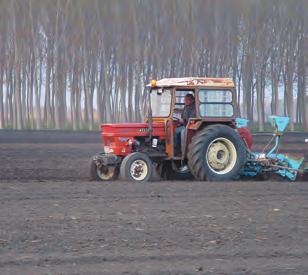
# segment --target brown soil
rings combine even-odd
[[[134,184],[121,181],[102,183],[88,181],[90,155],[102,150],[98,133],[28,132],[2,131],[0,135],[0,207],[0,274],[186,274],[308,274],[308,182],[291,183],[284,181],[247,182],[241,181],[218,183],[190,181],[156,181],[145,184]],[[285,136],[284,152],[300,152],[306,154],[308,146],[301,142],[308,134],[293,134]]]

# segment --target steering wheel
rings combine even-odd
[[[173,121],[175,124],[175,125],[179,126],[183,123],[180,123],[180,120],[182,120],[178,117],[173,115],[172,117]]]
[[[173,121],[177,121],[176,122],[180,120],[180,118],[174,114],[173,115],[172,117]]]

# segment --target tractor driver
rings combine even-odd
[[[184,138],[184,136],[185,128],[190,118],[192,118],[196,117],[195,99],[193,94],[186,94],[184,98],[184,102],[185,106],[182,112],[181,117],[177,122],[177,126],[174,133],[174,144],[175,154],[177,155],[181,155]]]

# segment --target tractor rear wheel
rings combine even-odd
[[[91,180],[98,181],[108,181],[115,180],[118,178],[119,174],[119,168],[116,166],[111,166],[97,165],[95,161],[93,160],[91,161],[90,170],[90,174]]]
[[[220,181],[231,180],[238,176],[239,171],[246,161],[246,147],[240,135],[232,128],[228,126],[219,124],[221,125],[214,125],[206,127],[193,137],[188,149],[188,164],[193,175],[196,179],[201,180]]]
[[[120,169],[120,175],[123,180],[125,180],[137,182],[146,182],[151,178],[153,169],[152,165],[152,161],[150,159],[147,155],[143,153],[136,152],[128,155],[124,158],[121,164]]]

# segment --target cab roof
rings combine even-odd
[[[234,88],[235,86],[233,80],[230,78],[217,78],[197,77],[185,77],[181,78],[167,78],[161,79],[156,81],[156,86],[153,87],[172,87],[176,86],[185,87],[185,86],[189,87],[194,86],[201,87],[223,87]],[[151,87],[152,85],[150,82],[147,86],[147,87]]]

